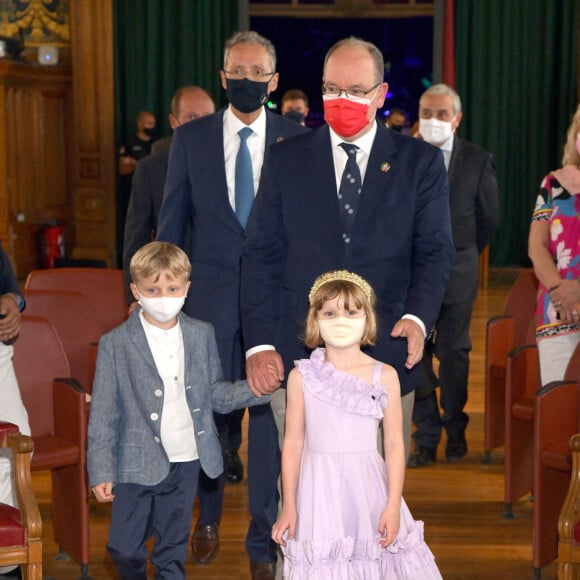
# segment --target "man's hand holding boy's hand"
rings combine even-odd
[[[284,367],[281,356],[278,352],[271,350],[265,350],[256,353],[247,358],[246,363],[246,370],[247,380],[250,390],[258,397],[264,394],[270,394],[279,388],[284,377]],[[271,369],[275,369],[274,373]]]

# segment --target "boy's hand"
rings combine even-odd
[[[253,394],[258,397],[264,394],[270,394],[278,388],[284,379],[284,368],[281,356],[278,352],[270,350],[266,350],[255,353],[246,359],[246,373],[248,385]],[[271,364],[278,370],[273,376],[270,372]]]
[[[116,496],[112,493],[113,485],[112,481],[95,485],[92,490],[97,500],[102,503],[112,502]]]
[[[281,383],[279,379],[279,374],[277,365],[272,361],[270,361],[267,366],[268,372],[272,378],[272,380],[278,384],[279,385],[273,389],[276,390],[280,387]]]

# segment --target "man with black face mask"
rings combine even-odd
[[[123,250],[123,237],[127,212],[132,186],[132,180],[138,161],[149,155],[156,135],[156,117],[150,111],[142,110],[137,114],[136,121],[137,130],[135,134],[129,135],[121,145],[119,150],[118,169],[120,178],[117,199],[117,250],[120,262]]]
[[[239,32],[226,42],[223,69],[220,74],[230,105],[214,114],[194,121],[175,130],[171,147],[164,197],[159,217],[157,239],[171,242],[183,247],[187,228],[191,233],[191,246],[184,249],[189,255],[193,268],[192,283],[184,308],[186,314],[212,323],[215,328],[224,379],[236,380],[243,376],[245,346],[241,332],[239,306],[241,253],[246,227],[259,181],[266,148],[271,144],[307,131],[305,127],[270,112],[264,107],[269,95],[277,87],[276,56],[272,43],[255,32]],[[256,411],[250,409],[248,475],[249,496],[252,521],[247,540],[253,577],[273,578],[276,556],[275,546],[270,537],[272,523],[277,509],[276,483],[280,460],[276,427],[269,404]],[[201,512],[192,540],[194,562],[206,565],[214,559],[218,549],[218,523],[221,516],[225,478],[223,474],[217,481],[202,476],[199,489]],[[216,417],[226,463],[236,461],[240,440],[242,414]],[[197,436],[203,436],[203,425],[196,427]]]
[[[281,106],[281,114],[285,117],[301,124],[305,126],[305,120],[308,115],[309,111],[308,97],[301,89],[290,89],[284,93]]]

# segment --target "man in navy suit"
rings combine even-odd
[[[251,164],[249,175],[252,201],[259,182],[264,155],[268,145],[308,130],[294,122],[271,113],[263,106],[278,83],[275,49],[270,41],[252,31],[237,33],[225,44],[224,69],[221,73],[222,85],[227,92],[230,105],[213,115],[194,121],[176,129],[171,146],[164,198],[159,218],[157,238],[183,246],[188,229],[191,243],[187,249],[192,265],[192,282],[185,308],[187,314],[214,324],[225,380],[236,380],[242,376],[245,345],[243,341],[239,306],[241,255],[247,216],[252,207],[237,202],[237,159],[245,152],[243,167],[247,178],[248,156]],[[272,519],[276,516],[277,499],[275,482],[279,471],[279,451],[276,439],[276,428],[270,406],[266,405],[259,410],[250,409],[248,483],[252,522],[248,534],[247,543],[253,577],[272,577],[275,548],[270,538]],[[213,484],[213,493],[207,493],[212,481],[201,482],[200,488],[206,492],[201,498],[202,513],[192,539],[194,561],[209,564],[217,552],[219,523],[223,498],[223,477]],[[237,427],[229,423],[229,429],[240,429],[241,413],[236,417]],[[239,210],[246,208],[245,217]],[[215,421],[223,424],[226,418]]]
[[[368,351],[373,357],[393,365],[399,373],[402,396],[406,450],[409,446],[413,392],[419,381],[416,365],[422,357],[425,338],[437,318],[454,255],[450,224],[447,177],[441,152],[430,145],[389,130],[375,120],[376,110],[383,105],[388,86],[383,80],[384,68],[382,53],[373,45],[352,37],[336,43],[326,55],[323,79],[323,96],[326,125],[301,136],[271,147],[263,169],[261,184],[244,245],[242,275],[242,317],[247,356],[247,379],[254,392],[269,392],[275,386],[267,375],[268,364],[277,364],[280,378],[292,368],[294,360],[309,356],[300,337],[308,308],[308,291],[316,277],[325,271],[345,268],[360,275],[370,282],[376,292],[379,333],[376,345]],[[356,203],[344,203],[343,179],[354,184],[359,179]],[[350,155],[357,160],[353,171]]]
[[[464,411],[468,396],[469,355],[471,348],[469,332],[473,303],[477,293],[479,264],[479,255],[489,242],[499,223],[499,195],[494,163],[491,154],[474,144],[459,138],[455,133],[462,119],[461,102],[457,93],[448,85],[436,84],[423,93],[419,107],[419,132],[424,140],[440,148],[443,153],[449,177],[450,191],[450,210],[456,255],[450,278],[432,340],[428,343],[425,356],[421,363],[423,378],[417,391],[413,416],[416,427],[414,434],[415,449],[408,461],[408,467],[423,467],[435,461],[437,448],[444,428],[447,434],[445,454],[448,462],[458,462],[468,453],[465,432],[469,418]],[[433,370],[433,354],[439,360],[438,377]],[[440,386],[440,405],[443,412],[439,411],[436,393],[436,386]]]
[[[171,137],[156,141],[153,145],[151,153],[137,164],[133,178],[131,195],[125,225],[123,252],[123,266],[125,274],[128,302],[133,302],[134,298],[130,288],[130,277],[129,264],[134,253],[154,238],[156,233],[159,213],[161,207],[168,162]],[[168,117],[172,130],[188,122],[215,113],[215,105],[210,95],[199,86],[183,86],[176,91],[171,102],[171,112]]]

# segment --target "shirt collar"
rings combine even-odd
[[[454,140],[454,134],[452,134],[450,138],[440,145],[439,148],[444,151],[452,152],[453,148]]]
[[[361,149],[369,156],[373,145],[377,130],[377,123],[375,119],[372,125],[371,129],[366,133],[364,135],[353,141],[348,141]],[[333,150],[346,140],[338,135],[329,125],[331,143]]]
[[[266,134],[266,112],[264,106],[261,107],[259,116],[254,122],[249,125],[245,124],[236,117],[231,110],[231,106],[228,106],[224,113],[224,124],[226,133],[231,135],[236,134],[243,128],[248,127],[260,137],[265,138]]]
[[[177,324],[169,329],[163,329],[149,323],[145,318],[142,307],[139,313],[140,319],[147,331],[152,336],[156,338],[163,337],[172,338],[178,335],[180,331],[180,322],[178,317]]]

